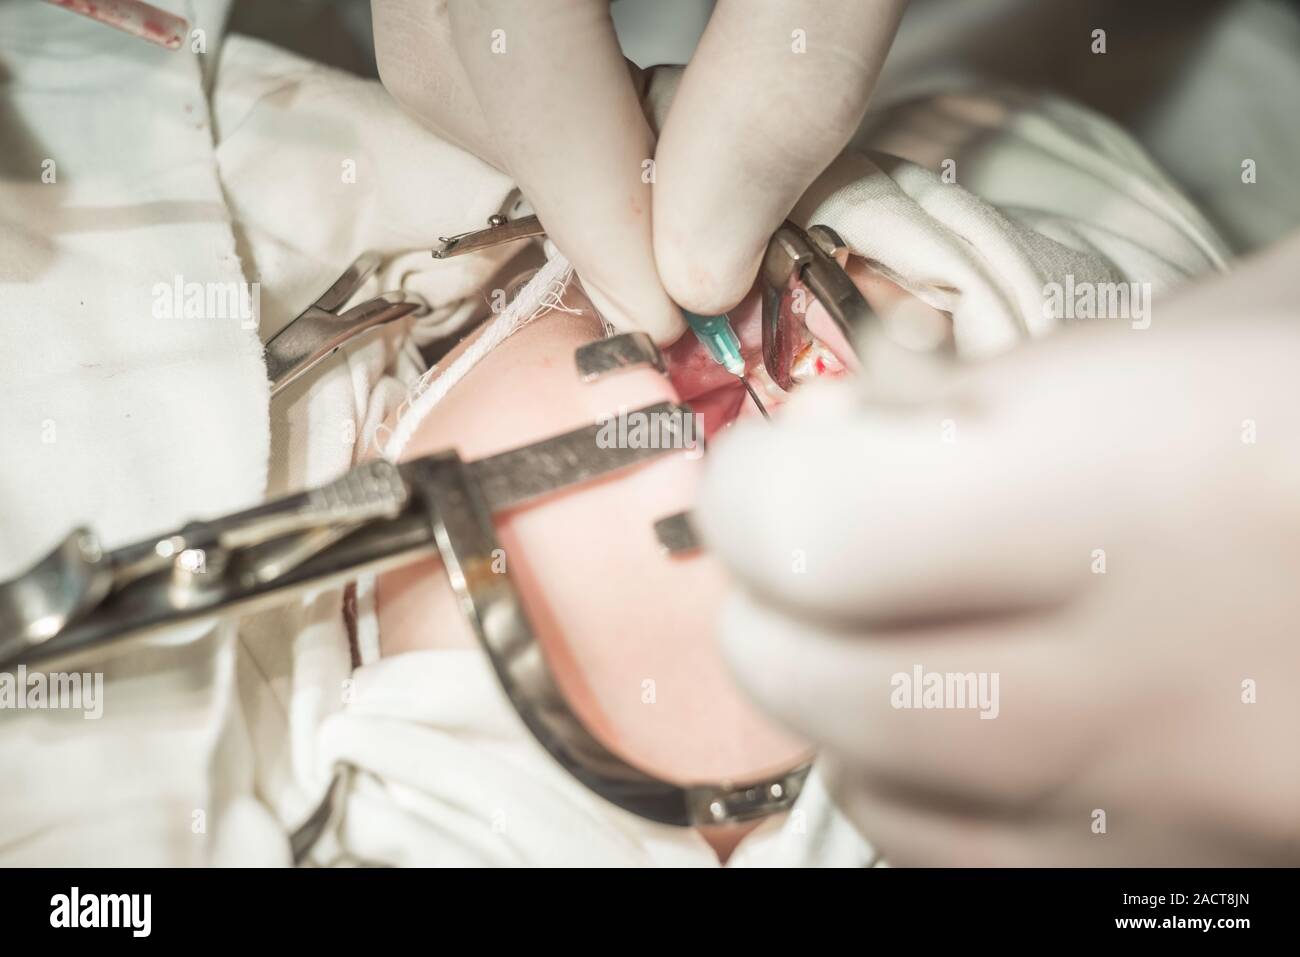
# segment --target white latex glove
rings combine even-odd
[[[751,288],[769,239],[811,185],[848,143],[862,120],[873,87],[906,5],[905,0],[719,0],[673,99],[657,145],[653,207],[655,256],[665,286],[675,302],[699,314],[717,314],[733,308]]]
[[[384,84],[400,103],[435,131],[511,175],[574,266],[598,308],[619,328],[643,328],[661,342],[673,341],[685,327],[673,300],[700,313],[717,313],[736,305],[752,285],[765,243],[802,194],[855,132],[905,0],[720,0],[665,121],[659,150],[640,100],[647,78],[621,55],[606,0],[570,0],[560,3],[525,0],[373,0],[376,57]]]
[[[1300,336],[1295,271],[1300,245],[1294,240],[1269,258],[1155,311],[1149,331],[1114,322],[1076,328],[970,371],[937,403],[901,411],[865,404],[860,383],[843,382],[800,396],[780,422],[739,427],[714,447],[700,511],[705,538],[743,583],[724,621],[722,640],[740,683],[776,717],[823,745],[822,760],[838,802],[889,860],[901,864],[1300,864]],[[998,675],[998,700],[986,711],[895,708],[917,666],[925,672]],[[1206,302],[1237,311],[1200,316]]]

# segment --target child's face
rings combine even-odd
[[[651,773],[681,783],[747,778],[793,766],[808,756],[808,746],[772,724],[733,685],[714,640],[715,626],[728,586],[726,574],[706,551],[678,558],[664,555],[652,528],[658,519],[691,508],[705,460],[696,452],[679,452],[497,517],[497,528],[508,566],[560,689],[589,729],[614,751]],[[422,422],[403,455],[413,457],[453,448],[468,460],[584,426],[624,409],[684,399],[707,411],[710,432],[753,409],[736,380],[696,356],[688,337],[667,352],[673,380],[647,367],[629,369],[585,385],[575,373],[574,350],[602,336],[600,323],[589,309],[577,316],[554,311],[531,322],[486,356]],[[382,576],[377,589],[383,654],[476,645],[438,562],[425,561]],[[732,316],[748,352],[758,351],[757,297],[751,296]],[[570,290],[565,304],[585,304],[579,291]]]

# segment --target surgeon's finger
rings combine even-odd
[[[711,448],[697,520],[706,543],[740,579],[768,600],[815,617],[871,623],[900,623],[969,614],[991,614],[1049,605],[1066,600],[1087,581],[1097,496],[1090,484],[1089,444],[1077,441],[1069,423],[1045,411],[1042,422],[979,409],[982,389],[974,389],[975,398],[910,410],[857,408],[849,415],[840,414],[859,392],[857,382],[827,383],[798,397],[774,423],[738,423]]]
[[[1109,694],[1103,669],[1088,666],[1087,655],[1075,651],[1070,618],[1061,615],[976,621],[903,631],[849,632],[790,616],[741,591],[727,601],[720,632],[722,651],[738,684],[767,713],[786,726],[862,769],[882,792],[891,790],[939,810],[952,809],[995,815],[1041,799],[1080,770],[1094,737],[1085,718]]]
[[[501,167],[495,142],[456,54],[446,9],[446,0],[373,0],[371,7],[376,60],[383,85],[399,104],[425,126],[488,163]]]
[[[870,776],[853,767],[840,764],[830,754],[819,759],[818,768],[836,805],[870,842],[875,852],[892,866],[915,867],[938,866],[979,867],[1040,866],[1049,861],[1059,862],[1060,839],[1052,840],[1054,830],[1042,822],[1009,818],[1005,815],[985,815],[968,808],[952,807],[937,808],[916,800],[910,793],[881,788]]]
[[[645,329],[661,342],[675,339],[684,322],[659,282],[651,246],[650,194],[652,135],[618,44],[605,0],[571,0],[561,3],[480,0],[452,3],[448,10],[458,53],[503,162],[537,212],[555,243],[571,259],[591,298],[606,318],[619,327]]]
[[[905,3],[898,0],[721,0],[677,91],[657,148],[654,205],[655,251],[662,279],[673,298],[690,310],[710,315],[734,307],[753,283],[767,239],[813,181],[848,142],[859,122]]]

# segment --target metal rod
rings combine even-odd
[[[423,503],[414,502],[399,518],[367,524],[273,581],[251,584],[235,593],[217,592],[209,603],[184,602],[168,585],[169,570],[147,576],[108,596],[89,616],[70,623],[54,637],[28,648],[20,659],[24,663],[47,660],[189,621],[248,612],[279,603],[285,595],[303,587],[341,585],[367,573],[378,573],[437,553]],[[0,668],[19,662],[17,655],[10,661],[0,661]]]

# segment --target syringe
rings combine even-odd
[[[764,417],[768,417],[768,413],[746,378],[747,369],[738,338],[726,314],[706,316],[683,310],[683,314],[694,335],[704,346],[715,361],[740,380]]]

